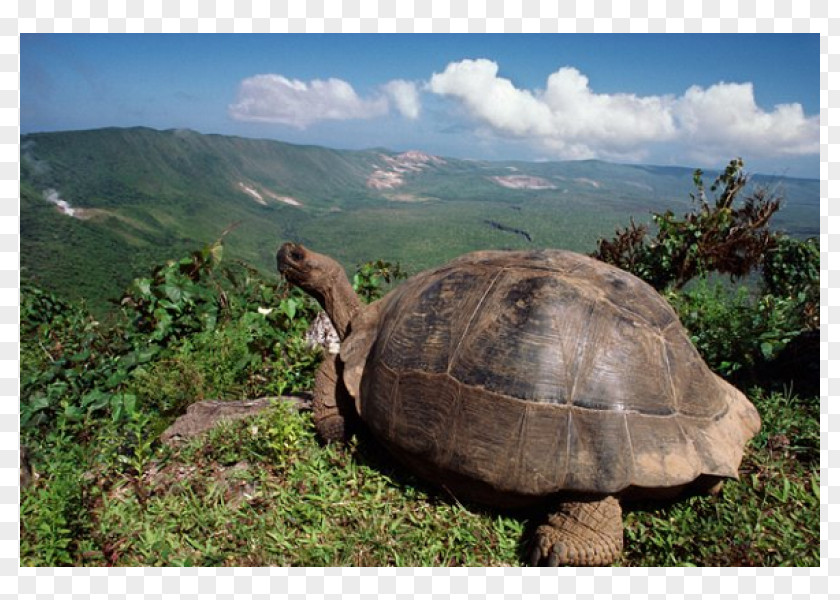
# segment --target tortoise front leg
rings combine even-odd
[[[621,508],[618,500],[611,495],[587,501],[564,502],[560,504],[556,512],[549,515],[547,524],[542,525],[537,528],[530,562],[530,566],[609,566],[621,556],[623,545],[623,529]]]
[[[342,366],[337,355],[325,352],[324,359],[315,377],[313,395],[313,418],[316,429],[320,437],[327,443],[346,441],[349,437],[355,407],[344,385],[341,375]]]

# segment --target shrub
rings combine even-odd
[[[718,373],[729,378],[749,377],[758,365],[772,358],[801,331],[801,315],[795,301],[766,294],[755,294],[743,285],[733,290],[731,286],[705,279],[680,292],[672,290],[665,295],[676,310],[693,343],[709,366]]]
[[[776,246],[764,253],[762,270],[763,288],[766,293],[776,297],[794,299],[803,316],[803,328],[814,329],[819,328],[819,242],[817,238],[799,240],[786,236],[778,236]]]
[[[661,291],[667,288],[680,289],[696,277],[715,272],[742,278],[759,266],[764,256],[777,242],[768,229],[768,222],[781,205],[781,200],[762,189],[756,190],[738,205],[736,201],[747,182],[741,159],[733,159],[710,187],[711,193],[723,189],[711,203],[707,198],[701,170],[695,171],[694,182],[697,194],[690,194],[694,209],[678,219],[670,210],[652,217],[658,231],[651,235],[647,226],[631,223],[629,227],[618,230],[612,240],[600,239],[593,256],[635,274]]]
[[[391,262],[380,260],[368,262],[358,266],[352,280],[353,287],[362,300],[369,303],[383,297],[388,285],[407,277],[407,273],[403,271],[399,263],[391,263]]]

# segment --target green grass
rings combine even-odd
[[[143,476],[92,467],[82,492],[70,493],[72,477],[60,469],[42,477],[37,487],[23,493],[22,563],[28,565],[64,564],[126,566],[149,565],[242,566],[269,565],[308,566],[399,566],[522,565],[528,532],[539,523],[539,514],[508,514],[462,504],[406,474],[370,439],[358,436],[349,447],[321,446],[316,439],[310,416],[280,404],[264,415],[222,426],[174,451],[157,445],[140,458]],[[637,505],[625,510],[625,554],[617,564],[627,566],[697,565],[810,566],[819,565],[819,442],[817,401],[760,392],[752,397],[765,420],[761,434],[748,446],[740,480],[727,482],[720,497],[695,497],[668,505]]]
[[[628,563],[641,566],[673,565],[794,566],[818,566],[820,562],[819,537],[820,508],[819,471],[819,404],[817,398],[805,400],[779,393],[765,395],[757,392],[752,398],[763,419],[762,430],[750,443],[741,466],[741,479],[726,484],[720,497],[696,497],[664,508],[632,512],[625,519],[625,558]]]
[[[91,502],[86,538],[74,540],[76,565],[194,565],[207,566],[260,565],[405,565],[516,564],[521,525],[516,521],[475,512],[415,486],[386,467],[371,464],[370,447],[323,447],[316,442],[309,416],[280,405],[269,413],[249,420],[223,425],[178,451],[161,449],[146,461],[139,494],[137,479],[128,475],[111,479],[101,472],[93,487],[99,492]],[[23,557],[24,564],[45,564],[56,558],[54,554],[29,555]],[[34,503],[24,503],[25,523],[43,516]],[[45,535],[25,535],[24,541],[41,548],[49,541]]]

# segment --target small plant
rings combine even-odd
[[[380,260],[365,263],[357,268],[352,280],[353,288],[364,301],[369,303],[380,298],[384,295],[387,284],[393,283],[407,277],[407,273],[403,271],[398,264]]]
[[[266,413],[253,418],[222,426],[210,432],[206,440],[195,444],[199,451],[203,453],[205,458],[215,459],[224,464],[231,464],[241,461],[261,462],[270,465],[272,469],[286,470],[307,454],[315,442],[315,437],[310,415],[299,412],[296,408],[285,402],[279,401]]]
[[[171,261],[156,268],[150,277],[135,280],[129,293],[124,296],[120,303],[137,333],[145,335],[148,342],[158,345],[165,345],[169,340],[197,331],[212,329],[218,321],[220,307],[224,301],[223,291],[214,285],[210,276],[221,258],[222,252],[221,240],[179,260]]]
[[[79,540],[89,537],[92,525],[89,518],[90,492],[83,483],[86,470],[91,465],[91,458],[75,440],[72,423],[59,416],[54,428],[41,440],[33,459],[35,471],[41,473],[41,477],[28,487],[21,491],[21,523],[20,534],[21,564],[26,566],[45,565],[68,566],[76,564]]]
[[[291,337],[282,347],[278,347],[277,357],[272,364],[274,371],[272,380],[275,384],[271,389],[278,395],[300,393],[298,392],[311,390],[314,383],[315,373],[322,359],[322,354],[319,349],[310,347],[301,337]]]

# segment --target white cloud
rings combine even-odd
[[[273,74],[262,74],[245,79],[240,84],[236,102],[229,106],[229,114],[236,120],[278,123],[304,128],[315,122],[327,120],[367,119],[381,116],[388,113],[388,101],[383,96],[368,100],[359,97],[351,85],[345,81],[333,78],[322,80],[316,79],[309,82],[288,79],[284,76]]]
[[[627,93],[599,94],[592,91],[587,77],[573,67],[563,67],[549,76],[544,90],[519,89],[509,80],[498,76],[498,65],[491,60],[479,59],[450,63],[443,72],[433,74],[426,88],[431,92],[456,99],[471,117],[498,135],[528,140],[559,158],[580,158],[643,159],[656,143],[676,142],[688,153],[701,147],[705,156],[718,160],[738,155],[761,156],[818,153],[819,133],[818,116],[807,117],[799,104],[781,105],[768,112],[757,106],[751,84],[722,83],[705,89],[698,86],[690,87],[683,96],[639,96]]]
[[[497,77],[498,67],[494,62],[484,59],[478,59],[449,64],[443,73],[434,73],[427,88],[435,94],[452,96],[461,101],[471,115],[485,122],[496,129],[520,136],[544,136],[549,133],[551,115],[549,109],[530,92],[516,89],[509,80]]]
[[[419,94],[417,87],[413,82],[402,80],[392,80],[383,86],[383,90],[393,103],[396,109],[405,117],[411,119],[417,119],[420,113],[421,105]]]
[[[502,140],[532,146],[546,158],[628,160],[640,162],[655,156],[657,161],[719,163],[740,155],[747,159],[814,155],[819,153],[819,115],[805,115],[801,104],[785,104],[766,109],[757,105],[752,84],[723,82],[707,87],[692,86],[681,95],[642,96],[630,93],[595,93],[586,75],[572,67],[562,67],[548,76],[543,89],[522,89],[500,75],[498,63],[485,59],[465,60],[449,63],[442,72],[434,73],[424,85],[398,78],[383,84],[366,96],[360,96],[349,82],[336,78],[302,81],[275,74],[256,75],[241,81],[235,102],[229,106],[229,115],[236,120],[286,124],[303,129],[314,123],[329,120],[371,119],[384,117],[393,112],[413,121],[421,118],[421,92],[431,93],[455,100],[475,126],[476,141],[497,144]]]
[[[806,117],[800,104],[785,104],[775,106],[772,112],[763,111],[756,103],[752,83],[719,83],[704,89],[698,86],[691,86],[675,103],[673,111],[678,122],[680,132],[698,148],[706,147],[718,151],[736,147],[742,152],[761,157],[770,156],[809,154],[819,152],[819,116]]]
[[[240,84],[236,101],[229,106],[229,113],[235,120],[286,124],[303,129],[316,122],[330,120],[370,119],[388,115],[392,103],[402,115],[412,119],[418,117],[420,110],[419,95],[413,83],[401,80],[394,80],[384,85],[380,94],[370,98],[363,98],[358,95],[351,84],[341,79],[333,78],[323,80],[317,79],[306,82],[274,74],[261,74],[244,79]]]
[[[550,75],[545,90],[533,92],[516,88],[510,80],[499,77],[497,63],[484,59],[450,63],[443,73],[433,74],[428,87],[433,93],[451,96],[459,100],[471,115],[496,130],[500,134],[533,139],[560,156],[568,158],[586,158],[600,155],[621,156],[637,152],[640,144],[672,136],[675,124],[666,108],[666,100],[658,97],[640,97],[630,94],[594,94],[589,87],[587,78],[574,68],[565,67]]]

